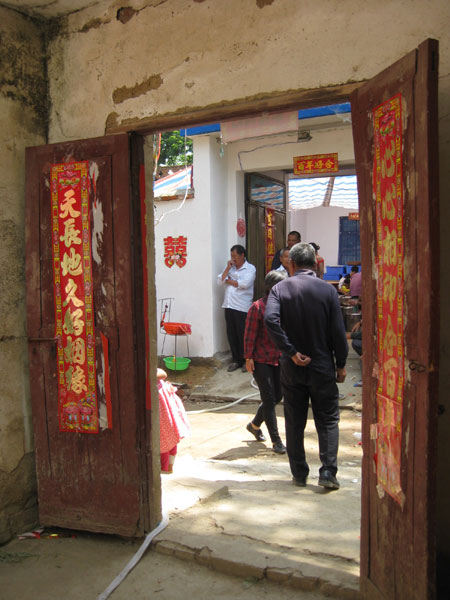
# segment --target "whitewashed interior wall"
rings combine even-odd
[[[348,127],[317,132],[313,137],[314,143],[292,143],[293,136],[279,136],[234,142],[221,147],[216,134],[194,136],[194,179],[195,199],[187,200],[179,212],[168,212],[181,206],[181,201],[157,202],[156,220],[166,213],[155,229],[156,247],[156,278],[158,298],[173,297],[171,319],[192,324],[192,334],[189,339],[191,356],[207,357],[228,349],[222,305],[224,289],[216,284],[216,277],[224,268],[232,245],[239,243],[246,246],[246,239],[238,236],[236,227],[237,219],[245,216],[244,170],[239,167],[245,159],[247,171],[263,171],[282,179],[282,169],[291,167],[294,157],[305,153],[338,152],[340,160],[345,163],[354,162],[351,131]],[[296,211],[290,217],[290,228],[300,230],[305,241],[317,241],[322,236],[324,245],[319,242],[329,264],[337,264],[339,214],[345,215],[349,212],[333,208],[319,209]],[[164,264],[164,237],[184,235],[188,238],[187,265],[181,269],[175,265],[169,268]],[[174,353],[174,338],[166,335],[164,354]],[[178,338],[178,352],[185,351],[186,343],[183,338]],[[164,334],[160,333],[158,349],[161,354]]]
[[[318,207],[310,209],[290,211],[290,230],[296,230],[300,232],[302,237],[302,241],[309,242],[316,242],[320,247],[320,254],[324,259],[326,264],[331,266],[338,264],[339,239],[339,218],[342,216],[348,216],[349,212],[355,212],[349,210],[337,207]]]
[[[225,180],[225,163],[216,165],[210,148],[213,144],[209,137],[203,137],[196,142],[194,157],[194,180],[195,198],[184,201],[157,201],[155,217],[157,222],[155,227],[156,279],[157,296],[158,300],[166,297],[173,298],[170,321],[190,323],[192,327],[192,334],[189,338],[189,348],[191,356],[212,356],[216,350],[215,343],[220,345],[220,335],[215,334],[213,315],[217,316],[217,292],[215,288],[215,278],[219,262],[219,255],[226,245],[225,229],[223,225],[226,221],[226,189],[224,185],[215,185],[213,181]],[[176,238],[181,235],[187,237],[187,263],[182,269],[175,264],[169,268],[164,261],[164,238],[171,236]],[[166,335],[164,355],[174,354],[175,337]],[[177,341],[177,355],[186,356],[186,340],[180,336]],[[159,332],[158,350],[161,354],[164,334]],[[215,231],[216,244],[211,243]],[[161,305],[158,303],[158,319]]]
[[[296,137],[289,134],[238,141],[227,144],[229,155],[230,169],[249,172],[256,171],[266,171],[273,172],[282,169],[293,169],[293,157],[313,154],[337,152],[340,163],[347,164],[354,162],[354,154],[352,133],[350,125],[312,132],[312,139],[308,142],[295,142]],[[299,121],[299,128],[306,127],[313,122],[309,120],[304,122]]]

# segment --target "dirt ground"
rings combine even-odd
[[[114,600],[158,598],[162,600],[173,600],[187,596],[202,600],[211,598],[243,600],[258,597],[281,600],[321,600],[327,597],[349,598],[359,573],[360,470],[362,451],[358,438],[361,428],[361,413],[354,408],[360,401],[360,392],[352,386],[358,375],[358,365],[349,368],[348,384],[342,395],[339,491],[328,493],[317,486],[318,457],[317,440],[312,419],[307,423],[306,444],[311,470],[307,488],[294,488],[286,456],[273,453],[270,443],[257,443],[245,428],[258,407],[255,399],[218,411],[210,411],[235,398],[254,393],[250,375],[243,373],[228,374],[222,365],[194,365],[183,373],[170,373],[170,380],[184,385],[184,400],[191,424],[192,437],[180,442],[173,475],[162,475],[163,506],[170,518],[168,527],[159,534],[136,567],[110,597]],[[46,529],[41,538],[16,539],[0,549],[0,600],[82,600],[98,598],[141,546],[142,541],[75,531]],[[284,422],[281,406],[278,411],[279,428],[284,440]],[[216,400],[205,402],[207,396]]]
[[[107,587],[140,545],[117,538],[76,532],[75,538],[46,538],[39,540],[15,541],[0,550],[0,600],[95,600]],[[160,554],[150,549],[126,579],[110,596],[111,600],[177,600],[184,597],[200,600],[215,598],[221,600],[248,600],[260,597],[270,600],[325,600],[325,595],[293,589],[282,585],[251,577],[244,578],[222,574],[202,566]]]

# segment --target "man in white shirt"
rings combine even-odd
[[[289,257],[290,247],[286,247],[280,250],[280,259],[281,263],[279,267],[274,270],[279,271],[289,276],[290,275],[289,268],[290,259]]]
[[[225,310],[227,336],[232,355],[232,361],[228,368],[229,372],[234,371],[241,367],[243,372],[246,372],[243,343],[247,313],[253,301],[254,285],[256,270],[254,266],[247,262],[245,248],[240,245],[234,245],[230,251],[230,258],[224,271],[218,275],[217,282],[221,285],[225,285],[225,294],[222,306]]]

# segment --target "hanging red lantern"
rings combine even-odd
[[[239,237],[244,238],[246,235],[246,226],[245,221],[243,218],[239,218],[237,221],[236,229]]]

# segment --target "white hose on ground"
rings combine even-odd
[[[259,395],[259,391],[254,393],[244,396],[228,404],[223,405],[218,407],[211,408],[199,410],[189,411],[185,411],[189,414],[199,414],[209,412],[224,410],[236,405],[246,399]],[[252,378],[251,384],[254,388],[258,389],[256,384],[254,378]]]
[[[162,519],[158,526],[147,535],[143,543],[139,549],[117,577],[112,582],[105,591],[98,596],[96,600],[106,600],[111,594],[122,582],[141,559],[154,537],[167,527],[169,520],[168,515],[163,511]]]
[[[163,518],[159,525],[147,535],[143,543],[139,549],[117,577],[112,582],[105,591],[98,596],[96,600],[106,600],[111,594],[122,582],[141,559],[154,537],[168,526],[169,520],[167,514],[163,512]],[[259,391],[254,393],[244,396],[230,403],[223,406],[195,411],[186,411],[190,414],[197,414],[215,411],[224,410],[233,406],[245,400],[254,396],[259,395]],[[251,380],[251,386],[258,389],[254,379]]]

